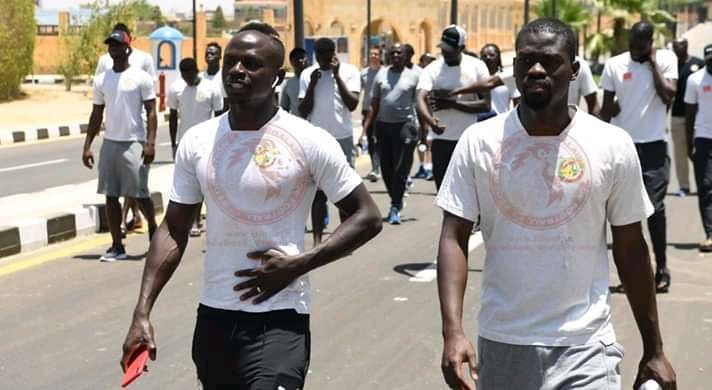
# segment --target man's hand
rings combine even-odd
[[[465,335],[460,333],[454,335],[446,336],[444,340],[444,347],[441,365],[441,369],[446,382],[451,389],[462,390],[473,390],[475,387],[469,384],[466,375],[463,371],[463,366],[466,362],[469,367],[469,373],[472,379],[476,382],[478,378],[477,375],[477,366],[474,348]]]
[[[155,155],[155,147],[154,145],[149,143],[145,143],[143,147],[143,154],[142,152],[143,161],[144,165],[149,165],[154,161]]]
[[[82,154],[82,158],[83,164],[86,168],[92,169],[94,164],[94,159],[92,151],[89,149],[85,149]]]
[[[620,114],[621,110],[618,100],[614,100],[611,106],[611,111],[610,109],[611,117],[615,117]]]
[[[334,55],[331,60],[330,65],[332,72],[334,78],[339,77],[339,73],[340,63],[337,56],[335,55]]]
[[[302,258],[299,256],[288,256],[281,252],[275,249],[268,249],[270,250],[247,253],[248,258],[261,261],[261,265],[255,268],[249,269],[245,269],[235,272],[235,277],[244,277],[251,278],[234,286],[234,291],[247,290],[240,296],[240,300],[244,301],[254,298],[253,303],[258,304],[264,302],[284,289],[293,281],[303,274],[301,263]]]
[[[434,118],[435,123],[431,126],[431,130],[436,134],[443,134],[446,129],[446,125],[444,125],[440,123],[438,118]]]
[[[154,339],[154,329],[148,318],[143,316],[134,316],[134,318],[124,342],[122,349],[123,353],[120,363],[122,370],[125,372],[128,367],[129,360],[140,346],[145,345],[149,352],[150,360],[156,360],[156,351],[157,351]]]
[[[638,389],[646,380],[653,379],[661,386],[663,390],[677,390],[676,375],[670,363],[662,352],[647,359],[645,357],[641,360],[635,382],[633,388]]]

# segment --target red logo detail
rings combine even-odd
[[[712,85],[704,85],[703,88],[703,92],[707,93],[712,92]]]
[[[623,80],[626,81],[632,80],[633,76],[632,72],[625,72],[623,76]]]

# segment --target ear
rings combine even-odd
[[[572,81],[576,79],[578,75],[580,68],[580,64],[578,60],[574,60],[572,63],[572,69],[573,71],[571,79]]]
[[[277,72],[277,74],[273,83],[272,88],[276,88],[277,86],[281,84],[284,79],[285,75],[285,71],[284,68],[280,68]]]

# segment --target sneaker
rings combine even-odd
[[[378,172],[372,171],[366,175],[366,179],[372,182],[377,182],[381,177],[381,176]]]
[[[135,217],[130,221],[126,222],[126,230],[130,231],[135,230],[141,229],[142,227],[142,219],[139,217]]]
[[[391,207],[390,210],[388,218],[388,222],[392,225],[398,225],[401,223],[401,219],[399,210],[395,207]]]
[[[201,234],[201,229],[197,227],[193,227],[190,231],[190,236],[193,237],[199,237]]]
[[[684,187],[680,187],[680,189],[674,194],[679,197],[684,197],[690,194],[690,190],[689,189]]]
[[[423,179],[427,177],[426,171],[422,165],[421,165],[416,173],[413,177],[414,178],[419,179]]]
[[[108,249],[105,254],[100,257],[100,262],[113,262],[117,260],[123,260],[127,258],[127,254],[123,245],[118,246],[113,246]]]
[[[702,252],[712,252],[712,238],[707,238],[706,240],[699,245],[699,251]]]
[[[433,181],[434,179],[432,170],[426,170],[426,175],[425,180],[429,181]]]

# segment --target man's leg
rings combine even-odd
[[[372,169],[366,177],[373,182],[377,181],[379,176],[381,173],[380,155],[379,152],[375,126],[372,121],[372,125],[366,129],[366,133],[368,144],[368,152],[371,162]]]
[[[705,240],[700,245],[699,250],[702,252],[712,252],[712,139],[700,138],[695,138],[694,170],[698,196],[698,206],[705,234]]]
[[[121,226],[122,222],[121,213],[121,206],[118,197],[110,196],[106,195],[106,214],[108,227],[112,238],[112,247],[122,246],[122,237]]]
[[[436,190],[439,190],[441,184],[456,145],[458,141],[435,139],[432,143],[432,151],[433,175],[436,186]]]
[[[381,167],[381,175],[388,195],[392,200],[393,188],[393,183],[395,168],[395,149],[394,140],[391,134],[395,127],[388,123],[381,122],[377,122],[374,126],[376,129],[376,134],[380,141],[378,145],[378,151]]]
[[[98,166],[98,179],[97,192],[101,194],[105,195],[107,224],[112,238],[112,244],[105,254],[100,257],[100,261],[113,261],[126,258],[126,253],[122,243],[122,228],[123,222],[121,205],[119,199],[126,184],[121,168],[124,166],[123,156],[129,147],[128,143],[115,142],[110,140],[105,139],[102,143]]]
[[[392,206],[396,208],[401,211],[404,205],[403,199],[407,186],[410,171],[412,167],[414,150],[416,145],[417,129],[409,124],[401,124],[401,128],[394,147],[394,155],[396,164],[394,168],[393,188],[392,195]]]
[[[685,124],[685,118],[672,116],[671,119],[671,136],[673,144],[673,156],[675,165],[676,175],[679,186],[678,196],[685,196],[690,189],[689,174],[689,167],[687,142],[687,138]]]
[[[151,240],[156,229],[157,225],[154,205],[150,197],[150,192],[148,188],[148,182],[149,166],[143,164],[142,151],[144,146],[140,143],[136,142],[132,147],[132,151],[134,151],[134,158],[136,159],[132,168],[135,173],[135,178],[138,179],[138,184],[136,200],[141,211],[146,218],[148,225],[149,240]]]
[[[236,352],[233,347],[231,337],[236,326],[236,312],[216,309],[200,305],[198,310],[192,345],[192,359],[196,367],[198,379],[204,390],[218,390],[227,386],[231,389],[248,389],[247,385],[240,387],[239,379],[235,374],[235,367],[238,363]]]

